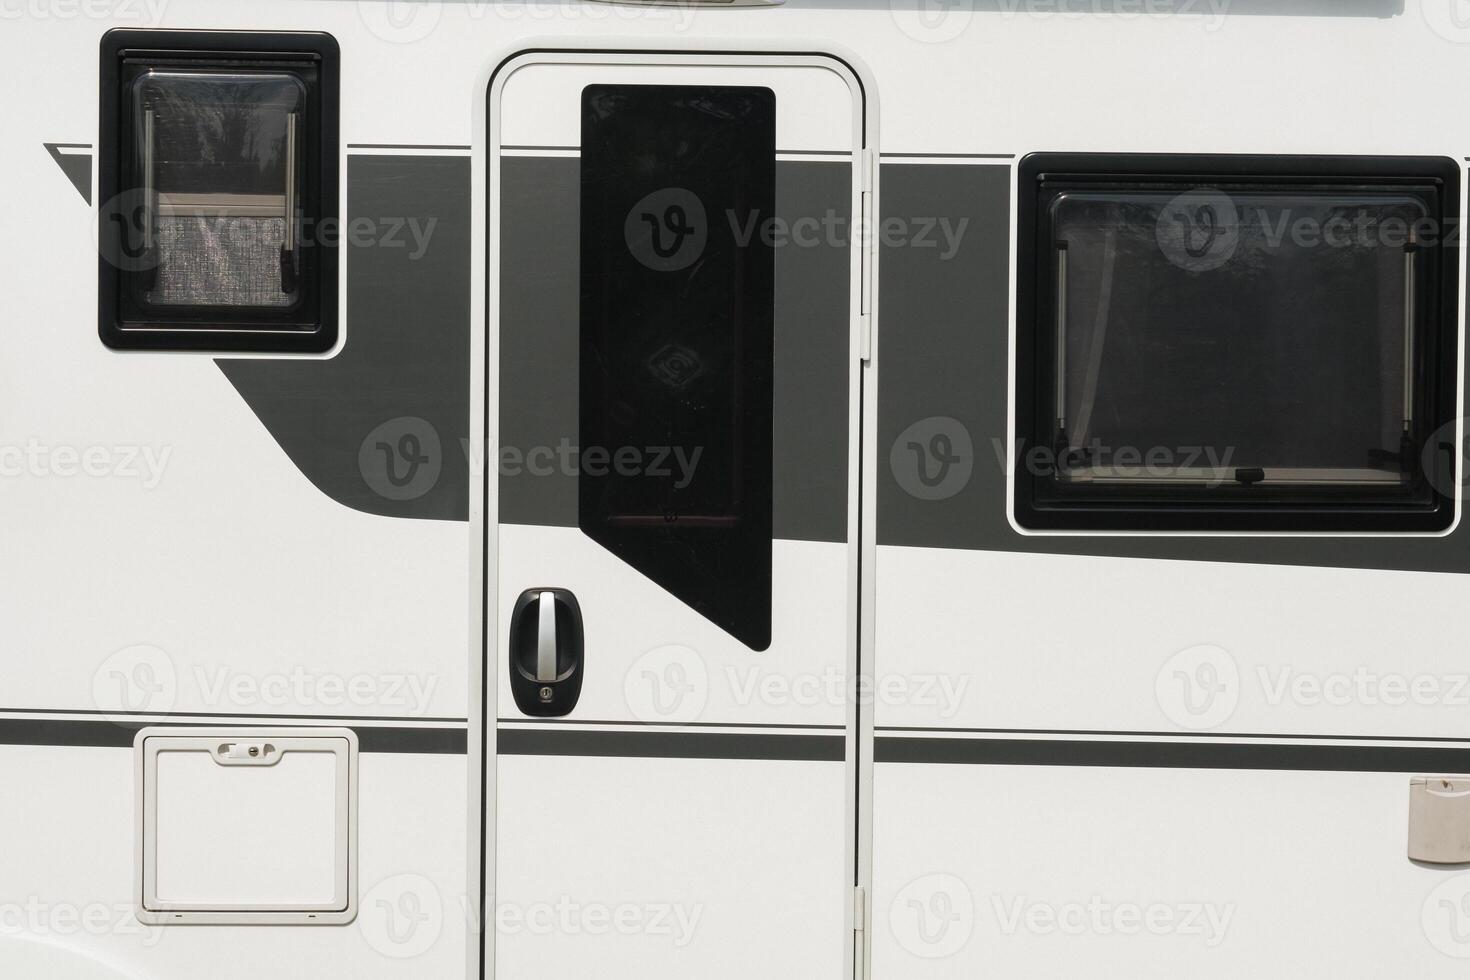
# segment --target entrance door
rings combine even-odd
[[[488,686],[487,964],[499,979],[841,977],[851,969],[854,830],[849,678],[855,669],[858,375],[862,326],[862,242],[855,232],[867,172],[861,86],[843,63],[822,56],[535,52],[510,60],[495,73],[489,95],[489,439],[499,478],[490,483]]]

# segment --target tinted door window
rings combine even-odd
[[[769,646],[771,621],[773,252],[769,239],[744,232],[775,211],[775,98],[762,87],[592,85],[582,97],[580,320],[581,324],[579,525],[585,533],[755,650]]]

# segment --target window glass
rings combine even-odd
[[[1341,529],[1392,527],[1392,513],[1432,515],[1402,526],[1447,526],[1445,464],[1431,443],[1451,416],[1446,398],[1453,385],[1452,303],[1447,302],[1447,183],[1401,175],[1328,180],[1305,173],[1272,176],[1220,165],[1223,174],[1191,179],[1161,162],[1136,175],[1045,173],[1045,160],[1027,159],[1022,171],[1037,176],[1021,219],[1035,222],[1033,262],[1021,277],[1030,288],[1021,440],[1018,515],[1042,527],[1284,528],[1326,526],[1316,519],[1336,509]],[[1276,521],[1260,516],[1271,510],[1296,514]]]
[[[151,69],[135,82],[135,125],[141,126],[145,112],[155,114],[154,151],[157,190],[164,195],[264,195],[281,204],[287,175],[288,128],[291,115],[300,115],[305,109],[305,87],[297,76],[275,72],[194,72]]]
[[[155,210],[151,217],[154,267],[138,283],[143,302],[154,305],[287,307],[299,295],[299,258],[290,237],[301,188],[301,133],[306,91],[297,77],[276,73],[209,73],[150,71],[136,80],[134,98],[135,170]]]
[[[754,649],[765,649],[770,640],[770,599],[774,257],[771,242],[759,234],[740,234],[774,213],[776,99],[766,87],[594,85],[583,90],[581,156],[581,318],[579,523],[584,532]]]
[[[1406,355],[1421,316],[1407,304],[1417,272],[1410,234],[1427,212],[1421,201],[1400,195],[1199,191],[1181,195],[1164,192],[1059,195],[1053,206],[1053,240],[1061,256],[1058,285],[1065,350],[1057,365],[1069,463],[1061,479],[1228,481],[1399,484],[1408,479],[1396,460],[1406,425],[1412,426],[1412,384],[1405,374]],[[1135,455],[1149,465],[1128,465]]]

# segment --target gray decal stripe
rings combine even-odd
[[[1109,741],[1041,739],[925,738],[877,737],[875,747],[875,762],[1028,766],[1054,766],[1352,772],[1470,772],[1470,748],[1406,746],[1262,744],[1211,742]]]
[[[500,451],[500,522],[516,524],[577,527],[576,477],[562,461],[578,441],[579,285],[579,160],[562,157],[503,157],[501,167],[502,253],[499,257],[501,282]],[[794,244],[776,249],[775,427],[773,450],[773,533],[777,539],[841,542],[846,540],[848,416],[848,254],[846,248]],[[823,219],[831,213],[838,234],[849,235],[850,165],[823,161],[777,161],[776,211],[790,229],[798,218]]]
[[[139,729],[161,724],[200,727],[200,722],[130,722],[106,720],[42,719],[0,718],[0,745],[21,745],[79,747],[131,748],[135,734]],[[467,732],[460,728],[429,728],[362,726],[347,726],[357,734],[361,751],[379,753],[466,754]],[[221,727],[238,728],[243,726],[233,724]],[[293,727],[311,727],[293,723]]]
[[[878,283],[880,317],[879,330],[877,543],[959,548],[984,548],[1010,528],[1006,520],[1004,474],[991,464],[989,436],[1004,434],[1007,417],[1009,210],[1009,168],[883,163],[879,168],[881,216],[929,216],[948,219],[952,229],[966,222],[953,254],[944,259],[940,250],[882,246]],[[941,485],[934,499],[923,499],[911,492],[924,486],[906,478],[934,465],[922,455],[931,439],[924,419],[956,419],[971,436],[973,464],[968,480],[954,472],[955,488]]]
[[[576,479],[562,463],[538,474],[525,467],[528,453],[576,444],[579,421],[579,250],[579,160],[567,158],[510,157],[501,159],[501,255],[489,257],[500,269],[500,362],[499,433],[496,462],[500,470],[499,520],[506,523],[577,527],[578,499]]]
[[[847,539],[848,426],[850,250],[830,243],[815,247],[793,244],[776,248],[773,438],[773,535],[776,539],[841,542]],[[795,233],[799,221],[836,216],[838,233],[850,233],[851,166],[848,162],[777,161],[776,214]]]
[[[679,758],[786,761],[842,761],[845,757],[845,738],[841,735],[771,734],[735,734],[704,732],[684,732],[541,730],[501,728],[497,735],[498,755],[540,755],[633,758]]]
[[[881,296],[878,409],[877,544],[983,551],[1470,573],[1470,526],[1464,523],[1446,537],[1029,536],[1016,533],[1006,516],[1010,265],[1010,169],[884,162],[879,169],[883,216],[928,217],[963,230],[951,255],[942,248],[883,247],[878,285]],[[953,435],[946,419],[957,422],[972,443],[969,475],[954,467],[954,482],[932,493],[918,481],[918,466],[927,464],[926,476],[933,477],[935,460],[920,459],[936,434]]]
[[[43,147],[87,203],[91,205],[92,144],[62,143],[43,143]],[[63,153],[62,150],[87,151]]]
[[[353,509],[381,516],[459,521],[468,520],[470,197],[470,158],[426,155],[349,155],[347,163],[347,213],[341,234],[346,269],[345,346],[334,359],[220,359],[216,363],[299,470],[327,496]]]

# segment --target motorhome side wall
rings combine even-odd
[[[928,227],[930,245],[900,239],[881,248],[874,357],[865,369],[862,666],[880,692],[858,735],[858,884],[868,890],[863,944],[872,977],[1051,976],[1068,971],[1140,976],[1451,976],[1466,948],[1441,920],[1470,888],[1454,871],[1411,864],[1404,855],[1408,777],[1470,770],[1457,616],[1470,570],[1470,531],[1411,537],[1100,536],[1023,534],[1011,520],[1006,456],[1013,409],[1016,164],[1032,151],[1470,156],[1470,120],[1456,109],[1470,38],[1442,2],[1322,2],[967,4],[923,13],[904,3],[708,10],[564,4],[123,1],[96,6],[34,3],[1,7],[0,46],[12,81],[3,140],[10,208],[0,255],[8,295],[0,327],[0,607],[8,627],[0,699],[0,772],[9,788],[0,826],[0,965],[90,977],[464,977],[480,963],[478,844],[495,816],[476,805],[483,716],[483,415],[498,393],[485,376],[485,213],[475,207],[487,79],[494,65],[526,46],[718,48],[804,44],[852,53],[875,84],[882,216]],[[342,250],[343,342],[331,355],[282,358],[110,352],[97,338],[98,41],[111,27],[327,31],[342,49],[342,214],[365,220]],[[360,739],[359,918],[345,926],[144,928],[134,920],[133,731],[155,721],[350,726]],[[938,500],[914,495],[890,451],[903,434],[936,418],[954,420],[971,440],[969,475]],[[1173,701],[1175,654],[1202,649],[1235,678],[1220,712],[1203,719]],[[438,474],[411,496],[382,481],[378,452],[408,431],[437,439]],[[1421,679],[1422,697],[1384,696],[1383,678]],[[1310,692],[1368,674],[1370,695]],[[1124,905],[1167,922],[1151,930],[1114,917]],[[503,664],[486,671],[490,706]]]

